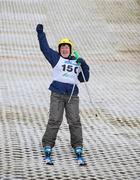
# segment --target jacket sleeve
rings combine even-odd
[[[42,52],[53,68],[55,65],[56,65],[59,60],[60,56],[58,52],[50,48],[45,34],[44,32],[40,32],[39,34],[38,32],[38,37],[40,48]]]
[[[78,80],[81,82],[84,82],[89,80],[89,75],[90,75],[89,71],[89,67],[84,60],[83,63],[81,65],[81,69],[82,73],[81,71],[78,76]]]

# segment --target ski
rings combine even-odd
[[[74,151],[76,155],[76,158],[78,162],[79,166],[86,166],[87,164],[84,159],[82,155],[83,149],[83,148],[79,146],[79,147],[74,148]]]
[[[45,156],[44,160],[46,163],[46,164],[50,165],[54,165],[52,161],[51,155],[52,149],[50,146],[45,146],[47,147],[44,147]]]

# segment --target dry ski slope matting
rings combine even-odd
[[[0,0],[0,179],[5,180],[25,179],[36,180],[42,179],[81,180],[89,179],[94,180],[140,180],[140,0],[32,0]],[[57,137],[56,145],[53,151],[54,166],[47,166],[43,161],[43,150],[41,144],[41,139],[45,129],[48,119],[50,93],[48,87],[52,80],[51,73],[52,75],[51,67],[45,59],[40,50],[35,29],[38,23],[42,23],[51,47],[57,50],[57,43],[62,37],[67,37],[74,41],[79,54],[86,60],[90,67],[90,80],[87,84],[88,88],[83,84],[79,84],[80,92],[80,111],[81,121],[83,125],[84,147],[84,155],[88,165],[85,167],[79,167],[77,163],[69,142],[70,137],[69,130],[65,117]]]

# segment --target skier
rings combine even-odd
[[[48,89],[51,90],[49,119],[45,132],[42,139],[42,143],[44,150],[46,163],[52,165],[53,163],[51,157],[52,148],[54,147],[57,134],[63,118],[63,113],[65,109],[67,121],[69,125],[69,127],[71,138],[71,145],[75,152],[80,165],[86,165],[86,164],[82,156],[83,146],[82,128],[81,125],[79,113],[79,95],[78,97],[79,90],[77,85],[78,81],[83,82],[88,81],[89,77],[89,67],[83,59],[76,57],[72,55],[73,51],[73,43],[69,39],[65,38],[61,40],[58,45],[58,52],[50,48],[46,38],[45,32],[44,34],[43,29],[43,24],[38,24],[36,28],[37,33],[40,47],[41,50],[44,55],[53,68],[53,81]]]

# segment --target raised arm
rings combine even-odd
[[[45,34],[43,31],[43,26],[42,24],[38,24],[36,28],[37,33],[39,42],[40,48],[42,52],[53,68],[55,65],[56,65],[60,57],[59,53],[56,51],[50,48]]]

